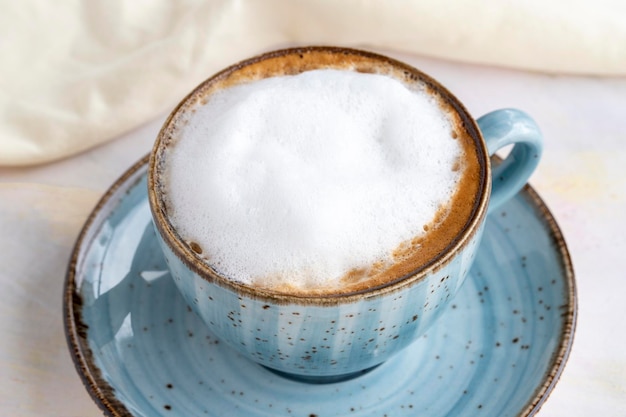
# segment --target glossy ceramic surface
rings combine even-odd
[[[180,297],[166,266],[154,234],[146,194],[145,159],[124,175],[99,203],[80,236],[69,269],[64,297],[66,330],[72,356],[90,394],[107,414],[125,416],[387,416],[461,416],[478,414],[488,416],[525,416],[534,414],[547,397],[559,377],[571,347],[576,314],[575,282],[567,250],[554,220],[529,186],[490,215],[474,266],[459,293],[434,327],[400,354],[365,375],[349,381],[320,385],[295,382],[281,377],[249,361],[218,341]]]

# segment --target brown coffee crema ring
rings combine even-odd
[[[474,120],[460,102],[446,89],[433,79],[407,64],[371,52],[337,47],[314,46],[274,51],[243,61],[225,69],[203,82],[185,98],[172,112],[159,133],[151,155],[148,175],[150,204],[156,226],[173,252],[191,269],[207,280],[242,291],[253,297],[290,301],[299,300],[305,303],[336,303],[339,299],[368,297],[391,291],[419,279],[429,271],[437,269],[462,247],[476,231],[486,213],[490,188],[490,166],[485,144]],[[193,248],[180,237],[168,219],[167,189],[163,176],[166,166],[167,148],[174,145],[179,138],[179,129],[186,121],[186,112],[193,112],[195,107],[206,102],[208,96],[218,90],[268,77],[296,74],[315,69],[336,69],[388,75],[403,82],[410,90],[422,89],[437,98],[441,107],[448,115],[453,127],[452,136],[460,142],[463,158],[450,169],[464,171],[448,208],[441,209],[435,219],[426,226],[428,233],[411,241],[401,242],[394,252],[394,258],[403,260],[390,265],[378,264],[348,272],[341,281],[341,286],[310,289],[304,289],[288,286],[267,288],[239,283],[222,276],[205,261],[209,256],[196,243]]]

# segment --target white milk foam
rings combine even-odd
[[[424,234],[424,225],[431,223],[441,205],[447,205],[461,176],[451,168],[461,155],[461,146],[452,137],[452,126],[445,113],[426,92],[412,92],[400,82],[388,76],[336,70],[315,70],[292,76],[269,78],[230,88],[211,96],[207,104],[197,106],[180,132],[180,138],[170,150],[168,176],[170,219],[184,240],[198,242],[210,265],[229,279],[249,284],[263,278],[301,288],[333,286],[351,269],[365,267],[389,258],[400,243]]]

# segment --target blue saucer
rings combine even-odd
[[[479,415],[493,417],[533,415],[547,398],[562,371],[572,345],[576,314],[575,282],[568,252],[556,223],[536,193],[528,186],[503,208],[490,215],[478,256],[468,279],[439,322],[401,354],[359,378],[321,386],[287,380],[243,358],[218,341],[187,306],[175,288],[157,244],[146,194],[147,159],[143,159],[126,173],[99,202],[80,235],[69,267],[64,296],[65,327],[70,351],[85,386],[98,405],[110,416],[300,416],[305,417],[352,416],[456,416]]]

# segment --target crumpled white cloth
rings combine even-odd
[[[46,162],[76,153],[115,137],[169,109],[193,87],[216,71],[236,61],[269,49],[291,45],[324,44],[392,49],[442,58],[546,72],[604,75],[626,75],[626,3],[619,0],[557,0],[546,2],[542,0],[471,0],[460,2],[453,0],[302,0],[298,1],[206,0],[167,1],[163,0],[102,0],[55,2],[44,0],[3,2],[0,6],[0,165],[24,165]]]

